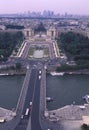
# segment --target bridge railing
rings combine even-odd
[[[42,69],[42,76],[40,90],[40,104],[39,115],[39,119],[42,130],[46,129],[45,128],[44,125],[45,127],[46,123],[44,119],[44,113],[46,109],[46,70],[44,69]]]
[[[16,109],[16,113],[19,114],[21,114],[23,109],[26,95],[29,84],[28,86],[29,82],[29,80],[31,72],[32,71],[28,69],[26,73],[26,74],[23,84],[20,95],[18,101]],[[28,77],[29,77],[29,78],[28,79]]]

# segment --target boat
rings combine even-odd
[[[82,97],[85,101],[86,99],[86,101],[89,105],[89,95],[86,95]]]
[[[4,76],[9,75],[8,73],[0,73],[0,76]]]
[[[49,97],[46,97],[46,101],[49,102],[53,101],[53,98]]]
[[[53,76],[63,76],[64,74],[64,72],[56,73],[58,72],[51,72],[49,73]]]

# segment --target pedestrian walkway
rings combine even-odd
[[[54,119],[54,117],[60,120],[82,120],[83,115],[84,116],[88,116],[89,114],[89,104],[85,104],[84,106],[74,105],[68,105],[62,108],[56,110],[50,111],[49,112],[49,120],[51,120],[52,116]]]

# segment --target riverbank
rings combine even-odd
[[[51,71],[53,70],[48,71],[47,73],[52,75],[53,76],[62,76],[67,74],[70,75],[77,75],[75,74],[80,75],[86,75],[84,74],[88,75],[89,74],[89,70],[86,69],[84,70],[70,71],[65,71],[59,72],[55,70]],[[0,70],[0,76],[7,75],[25,75],[27,70],[25,69],[21,69],[19,70]]]
[[[89,69],[85,69],[83,70],[71,71],[64,71],[65,74],[89,74]]]
[[[26,69],[21,69],[17,70],[7,69],[8,70],[4,69],[6,70],[2,69],[4,70],[0,70],[0,76],[9,75],[25,75],[26,73]]]
[[[80,75],[82,75],[89,74],[89,69],[86,69],[84,70],[71,71],[61,71],[63,72],[59,71],[61,72],[54,70],[56,71],[51,71],[53,70],[46,72],[52,75],[53,76],[62,76],[67,74],[70,75],[77,75],[75,74]]]

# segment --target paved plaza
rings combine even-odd
[[[52,116],[54,119],[54,117],[60,120],[82,120],[83,115],[84,116],[88,116],[89,114],[89,104],[85,104],[84,106],[74,105],[68,105],[62,108],[56,110],[50,111],[49,112],[49,118],[51,121]]]

